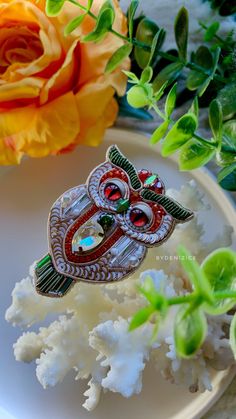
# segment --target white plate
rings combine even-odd
[[[79,147],[74,153],[58,157],[51,157],[43,159],[29,159],[24,161],[21,166],[2,173],[0,185],[0,217],[1,293],[0,308],[1,312],[0,345],[0,419],[12,417],[19,419],[41,419],[45,416],[51,419],[118,419],[122,418],[127,419],[186,419],[199,418],[213,404],[226,388],[234,376],[234,370],[216,373],[213,378],[213,391],[202,394],[191,394],[182,388],[169,384],[156,374],[151,366],[147,367],[144,374],[144,386],[141,394],[126,400],[119,395],[108,393],[102,396],[101,403],[94,412],[88,413],[81,406],[86,386],[86,382],[75,382],[73,371],[68,375],[63,383],[45,391],[38,382],[35,376],[35,366],[16,362],[13,355],[12,345],[21,332],[5,322],[4,317],[5,310],[11,304],[11,292],[15,282],[27,275],[29,265],[47,251],[46,224],[50,206],[60,194],[70,187],[84,182],[91,169],[104,160],[105,152],[108,145],[112,143],[118,144],[124,153],[140,168],[144,167],[158,171],[168,187],[178,187],[193,177],[205,193],[212,206],[212,210],[207,217],[209,237],[213,237],[223,224],[232,224],[235,214],[232,205],[224,193],[206,171],[199,170],[189,173],[182,173],[178,171],[176,163],[171,159],[165,160],[160,157],[156,148],[149,148],[147,139],[143,135],[121,130],[109,130],[103,144],[98,148]]]

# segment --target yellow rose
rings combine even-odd
[[[121,96],[125,92],[126,78],[120,68],[108,75],[103,74],[108,60],[115,51],[122,45],[123,41],[109,33],[101,43],[83,43],[79,40],[94,28],[95,22],[91,17],[87,16],[80,27],[67,37],[63,36],[65,25],[74,17],[82,13],[78,7],[66,2],[59,16],[55,18],[48,18],[45,13],[45,0],[3,0],[0,5],[0,164],[14,164],[19,163],[23,153],[33,157],[40,157],[70,150],[78,144],[98,145],[102,139],[105,129],[113,123],[117,114],[117,104],[113,96],[116,90]],[[126,34],[126,20],[119,7],[118,2],[114,0],[114,6],[116,14],[114,29],[122,34]],[[97,14],[104,0],[95,0],[92,9],[93,13]],[[121,68],[127,69],[129,64],[127,59]],[[86,5],[88,1],[82,0],[81,4]]]

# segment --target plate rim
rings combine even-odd
[[[169,417],[168,419],[183,419],[183,415],[189,419],[200,419],[217,401],[229,386],[236,374],[236,366],[232,366],[225,370],[216,373],[217,379],[214,384],[214,388],[211,393],[206,391],[203,394],[199,393],[199,397],[204,396],[200,402],[200,407],[197,412],[194,412],[194,408],[197,401],[194,400],[190,403],[180,412]],[[221,198],[226,205],[224,213],[227,219],[231,218],[236,220],[236,217],[233,200],[229,193],[221,189],[217,184],[215,176],[208,169],[204,167],[192,171],[197,182],[202,186],[205,191],[210,191],[210,197],[214,197],[212,191],[216,191],[218,196],[218,202]],[[117,127],[108,128],[104,137],[104,142],[111,142],[112,137],[112,133],[120,135],[123,139],[123,143],[131,142],[135,140],[136,144],[146,148],[150,145],[144,142],[146,140],[150,137],[150,134],[136,130]],[[7,167],[0,167],[0,178],[2,179],[3,174],[7,175],[7,173],[17,168],[17,166],[9,166]],[[168,160],[169,160],[177,164],[178,158],[176,155],[168,156]],[[158,144],[155,148],[154,152],[160,154],[160,147]],[[9,415],[6,411],[6,416],[0,416],[3,418],[9,419]],[[207,187],[203,180],[206,175],[207,181]],[[132,138],[125,139],[127,137],[128,132]],[[2,408],[0,405],[0,414],[2,415]]]

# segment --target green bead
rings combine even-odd
[[[114,218],[113,215],[109,214],[103,214],[103,216],[102,214],[98,220],[98,223],[102,226],[105,231],[106,231],[112,226],[114,222]]]
[[[45,257],[40,260],[37,264],[37,268],[39,269],[43,266],[49,262],[51,262],[51,257],[48,253]]]
[[[144,185],[144,187],[152,186],[154,183],[155,185],[155,183],[157,179],[157,175],[155,174],[150,176],[145,180]]]
[[[130,204],[130,203],[129,199],[120,199],[118,202],[118,204],[116,210],[119,213],[121,213],[125,211],[129,208]]]

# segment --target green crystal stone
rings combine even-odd
[[[129,208],[130,204],[130,203],[129,199],[120,199],[118,202],[118,204],[116,210],[119,213],[121,213],[125,211]]]
[[[154,175],[149,176],[145,181],[144,183],[144,187],[148,187],[154,185],[158,177],[155,173]]]
[[[114,222],[114,218],[113,215],[109,214],[103,214],[103,216],[102,214],[98,220],[98,223],[102,226],[105,231],[106,231],[112,226]]]
[[[39,269],[43,266],[49,262],[51,262],[51,257],[48,253],[45,257],[40,260],[37,264],[37,268]]]

